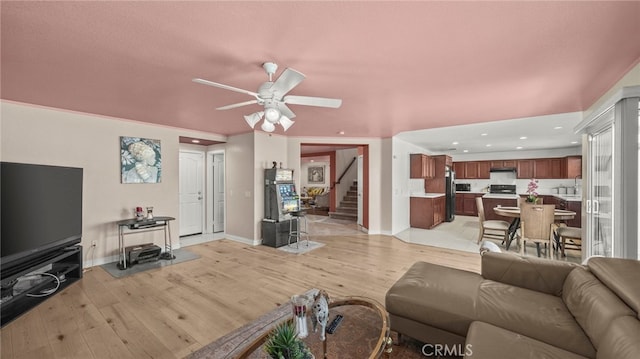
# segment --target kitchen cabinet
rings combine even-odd
[[[552,179],[575,178],[581,175],[582,160],[581,156],[569,156],[561,158],[543,158],[511,160],[472,161],[458,162],[454,162],[453,166],[457,179],[490,179],[490,168],[517,168],[517,179]]]
[[[515,168],[517,164],[515,160],[493,160],[491,161],[490,162],[490,167],[493,168]]]
[[[464,171],[464,162],[455,162],[453,163],[453,167],[457,179],[466,179]]]
[[[569,156],[565,158],[564,173],[564,178],[568,178],[573,179],[577,177],[582,175],[582,156]]]
[[[442,196],[433,198],[419,197],[410,197],[410,226],[414,228],[418,228],[431,229],[444,221],[445,215],[445,196]]]
[[[463,178],[470,179],[478,179],[478,166],[477,162],[464,162],[464,169],[465,177]]]
[[[489,161],[479,161],[478,163],[477,161],[478,175],[478,179],[489,179],[490,177],[490,171],[491,165]]]
[[[576,212],[576,216],[570,220],[566,220],[565,222],[567,226],[572,227],[581,228],[581,221],[582,201],[569,201],[556,197],[557,205],[556,203],[556,208],[563,209],[571,211]]]
[[[552,179],[565,178],[565,175],[563,174],[563,170],[565,159],[561,158],[541,158],[539,159],[534,159],[533,178],[542,179]]]
[[[502,220],[510,223],[512,220],[512,218],[497,215],[493,209],[499,205],[505,207],[513,207],[517,206],[517,199],[493,198],[483,198],[483,204],[485,215],[485,220]]]
[[[524,159],[526,160],[517,160],[516,166],[517,174],[517,178],[520,179],[529,179],[534,178],[534,160],[528,159]]]
[[[484,194],[476,193],[462,193],[458,192],[456,195],[456,215],[474,216],[478,216],[476,202],[476,197],[482,197]]]
[[[410,154],[410,178],[434,178],[435,174],[435,164],[434,159],[430,156],[423,154]]]

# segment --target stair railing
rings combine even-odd
[[[343,178],[354,163],[356,161],[357,157],[354,157],[352,160],[340,176],[337,181],[333,182],[330,188],[330,189],[334,189],[336,184],[340,184],[342,179]]]

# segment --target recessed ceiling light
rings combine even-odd
[[[577,141],[572,141],[571,144],[576,144],[579,142]]]
[[[558,126],[554,127],[554,130],[558,130],[564,128],[561,126]]]
[[[313,159],[311,159],[310,162],[315,162],[315,160]]]
[[[486,147],[491,147],[492,145],[491,144],[487,144]]]
[[[194,143],[200,143],[200,141],[196,139],[192,139],[191,142]]]
[[[518,146],[518,147],[515,148],[517,149],[522,149],[523,147],[522,146]]]
[[[462,151],[464,152],[465,153],[469,152],[470,151],[466,149]]]
[[[481,136],[486,136],[489,134],[485,133],[482,133]]]
[[[451,143],[454,145],[456,145],[460,143],[456,141],[455,141]]]
[[[345,134],[345,131],[341,131],[343,130],[340,131],[336,134],[343,135]]]
[[[527,136],[521,136],[520,139],[523,140],[527,139]]]

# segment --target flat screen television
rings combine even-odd
[[[82,211],[83,169],[77,168],[5,162],[0,162],[0,208],[1,260],[0,268],[4,274],[5,270],[26,264],[52,252],[79,243],[82,237]]]

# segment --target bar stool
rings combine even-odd
[[[288,213],[293,217],[290,221],[288,242],[288,246],[291,246],[291,241],[293,237],[296,242],[297,248],[299,248],[299,242],[306,236],[306,245],[309,246],[309,238],[307,222],[306,216],[306,212],[302,211],[296,211]],[[294,229],[294,221],[296,225]]]
[[[581,249],[581,245],[582,233],[581,228],[561,226],[556,229],[556,233],[559,239],[562,257],[566,257],[565,248],[567,245],[572,246],[573,249]]]

